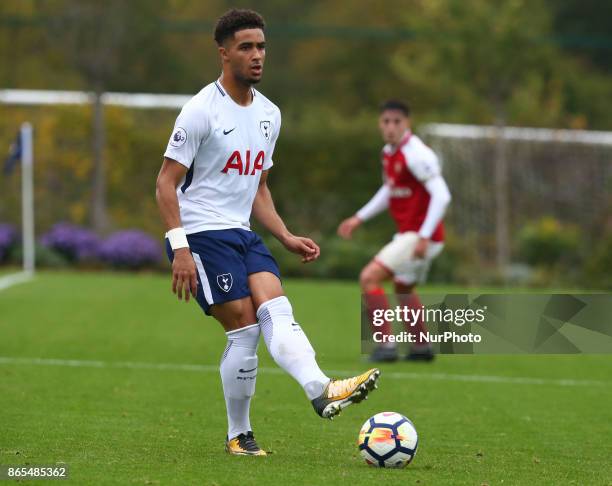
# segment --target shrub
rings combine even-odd
[[[62,268],[68,266],[68,263],[66,259],[63,255],[51,248],[36,244],[35,247],[35,259],[37,268]],[[11,252],[8,260],[13,264],[17,265],[21,265],[23,261],[23,250],[22,246],[15,246]]]
[[[17,231],[13,225],[7,224],[0,224],[0,263],[1,263],[7,260],[9,254],[18,241],[18,235]]]
[[[334,235],[326,238],[319,235],[311,235],[321,248],[321,256],[315,263],[303,264],[299,255],[287,251],[279,242],[269,235],[264,234],[263,239],[279,265],[282,277],[297,277],[339,279],[351,279],[356,281],[362,268],[376,253],[379,248],[378,244],[366,243],[361,240],[345,241]]]
[[[579,238],[579,232],[576,227],[569,225],[563,225],[557,220],[551,217],[546,217],[537,221],[529,223],[523,227],[519,234],[519,252],[526,262],[532,265],[544,265],[551,266],[563,260],[569,262],[578,260]]]
[[[145,233],[138,230],[126,230],[117,232],[108,237],[100,246],[98,253],[100,259],[116,268],[138,269],[157,266],[160,263],[162,255],[162,249],[160,244],[157,240]]]
[[[612,289],[612,232],[603,236],[597,244],[590,255],[586,263],[585,280],[584,284],[591,288],[601,288],[609,290]]]
[[[100,244],[100,240],[94,232],[83,227],[67,223],[58,223],[52,227],[50,231],[43,235],[41,239],[41,244],[46,247],[52,249],[64,257],[71,262],[79,262],[94,259],[97,255]]]

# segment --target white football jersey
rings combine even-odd
[[[182,224],[187,234],[203,231],[235,228],[250,229],[249,219],[262,172],[273,166],[272,155],[281,125],[281,117],[279,108],[257,91],[252,88],[253,100],[249,106],[241,106],[234,102],[218,80],[208,85],[185,104],[177,119],[164,156],[180,163],[189,169],[177,189]]]

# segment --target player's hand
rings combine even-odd
[[[189,248],[180,248],[174,251],[174,257],[172,265],[172,289],[173,293],[177,294],[179,300],[182,300],[184,291],[185,302],[189,302],[190,298],[190,293],[195,299],[197,292],[197,285],[196,268],[194,260]]]
[[[419,237],[414,249],[413,257],[417,259],[424,259],[426,255],[429,244],[429,239],[421,237]]]
[[[302,255],[302,263],[312,262],[318,258],[320,254],[320,247],[311,239],[292,235],[283,240],[283,244],[287,250]]]
[[[352,217],[345,219],[339,226],[337,231],[338,235],[345,239],[351,239],[353,231],[360,225],[362,221],[356,216],[352,216]]]

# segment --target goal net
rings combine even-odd
[[[454,234],[474,242],[484,262],[498,265],[500,271],[517,260],[517,236],[525,225],[546,218],[553,218],[563,225],[570,225],[579,230],[581,240],[586,245],[592,245],[602,233],[612,214],[612,132],[568,130],[439,124],[429,124],[421,130],[426,141],[440,157],[453,197],[449,225]]]

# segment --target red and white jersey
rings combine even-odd
[[[272,155],[281,125],[281,117],[279,108],[256,90],[252,89],[253,101],[247,107],[236,104],[217,80],[208,85],[185,104],[177,119],[164,156],[174,160],[188,168],[187,175],[176,190],[180,209],[181,222],[187,234],[203,231],[235,228],[250,229],[249,219],[262,172],[273,166]]]
[[[408,131],[397,146],[385,145],[382,152],[383,175],[385,182],[390,189],[389,209],[399,232],[419,231],[425,219],[430,201],[430,196],[424,185],[427,180],[441,174],[440,164],[436,155],[419,137]],[[431,241],[444,241],[444,223],[440,222],[431,236]]]

